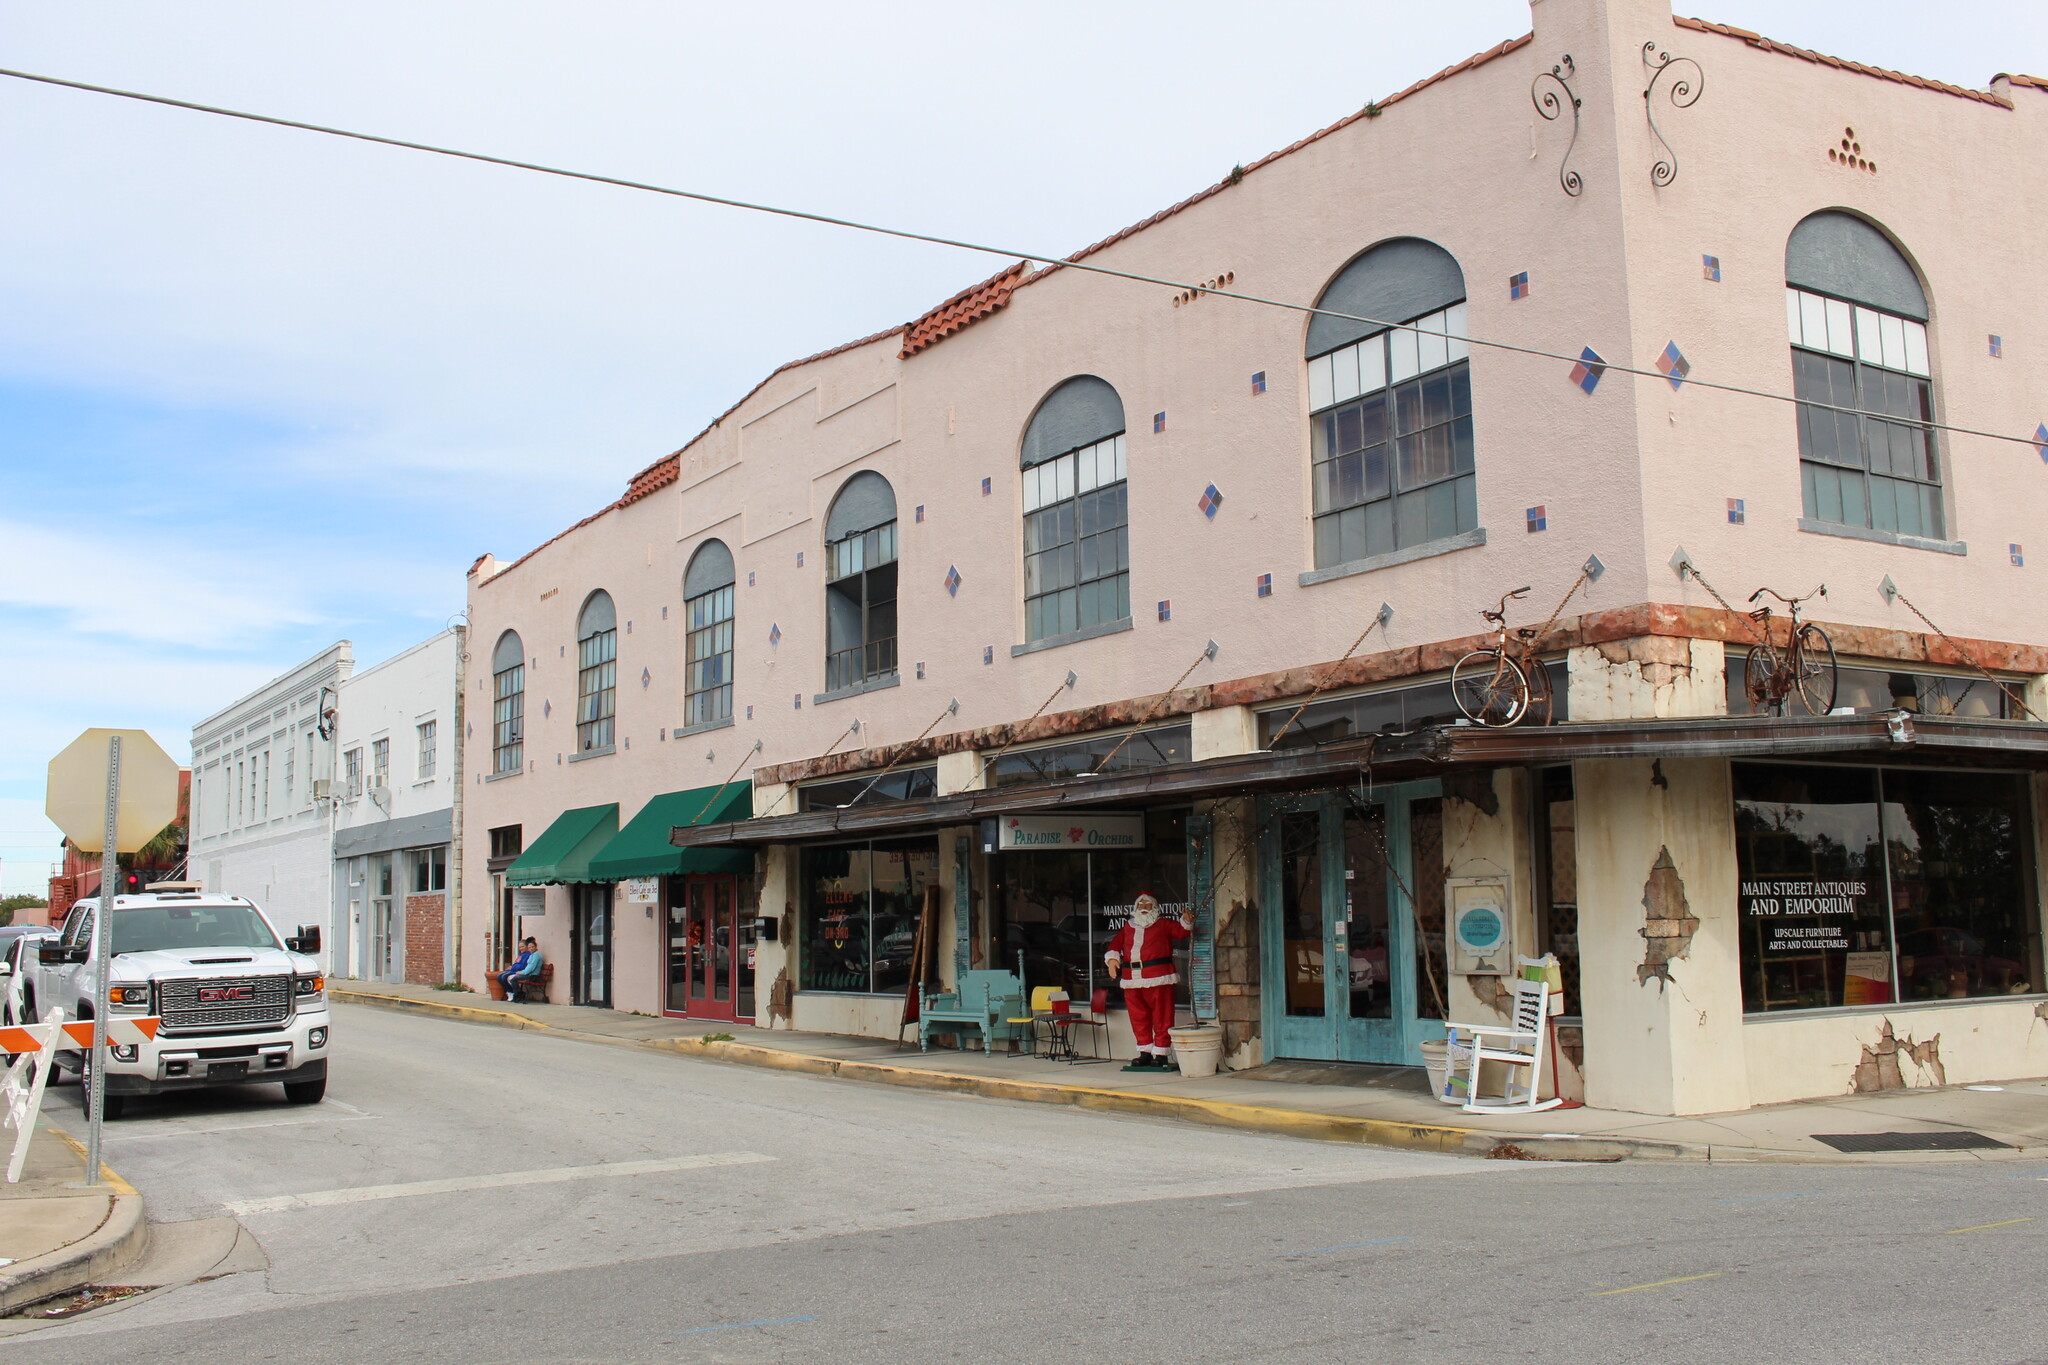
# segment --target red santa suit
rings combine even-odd
[[[1140,895],[1130,920],[1111,938],[1104,959],[1122,987],[1140,1062],[1150,1059],[1162,1065],[1168,1057],[1174,1013],[1174,987],[1179,983],[1173,955],[1174,944],[1192,937],[1190,928],[1179,919],[1161,919],[1155,899]]]

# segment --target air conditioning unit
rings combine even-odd
[[[312,797],[316,802],[331,799],[333,794],[332,788],[333,786],[332,779],[317,778],[312,781]]]

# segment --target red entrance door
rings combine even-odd
[[[729,876],[690,876],[671,882],[670,932],[666,1012],[673,1015],[729,1021],[751,1020],[754,1012],[754,933],[751,921],[742,926],[739,915],[736,879]]]

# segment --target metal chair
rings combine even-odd
[[[1060,1043],[1053,1055],[1072,1064],[1107,1060],[1102,1056],[1102,1040],[1107,1036],[1109,988],[1100,986],[1092,994],[1087,1015],[1072,1013],[1052,1015],[1047,1021]],[[1091,1029],[1091,1056],[1082,1058],[1073,1045],[1072,1030],[1077,1027]]]

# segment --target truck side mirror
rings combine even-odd
[[[87,961],[87,950],[83,945],[70,946],[57,943],[38,946],[38,961],[45,966],[81,964]]]
[[[310,955],[319,953],[321,949],[321,931],[318,925],[301,925],[296,936],[287,938],[286,946],[289,951]]]

